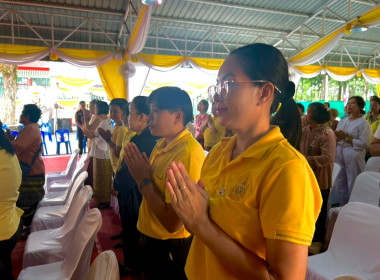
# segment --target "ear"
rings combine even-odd
[[[174,123],[177,124],[179,122],[183,124],[183,120],[184,116],[182,111],[178,111],[173,113],[175,116]]]
[[[264,104],[269,102],[271,105],[274,94],[274,85],[270,83],[266,83],[258,90],[260,90],[259,99],[257,105],[258,106],[260,106]]]

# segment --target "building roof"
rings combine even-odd
[[[142,52],[147,53],[212,58],[225,58],[229,52],[239,46],[255,42],[262,42],[277,46],[288,59],[328,34],[379,5],[380,0],[254,0],[164,0],[162,5],[153,7],[150,30],[146,44]],[[54,46],[69,48],[108,50],[124,49],[129,37],[129,33],[132,28],[142,4],[140,0],[0,0],[0,39],[2,43],[27,45]],[[371,28],[367,32],[345,34],[336,47],[318,63],[324,65],[366,68],[380,68],[380,26]]]

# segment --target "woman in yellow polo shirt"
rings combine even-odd
[[[152,135],[162,137],[157,143],[148,159],[145,153],[141,154],[134,143],[129,143],[125,149],[124,159],[127,164],[131,174],[137,183],[143,198],[140,208],[137,228],[141,232],[144,245],[141,264],[145,279],[186,279],[184,267],[192,237],[174,211],[171,204],[171,200],[166,187],[167,176],[166,171],[172,160],[183,162],[184,166],[192,180],[198,181],[205,156],[202,148],[185,126],[193,117],[191,100],[186,92],[176,87],[163,87],[152,92],[148,100],[151,110],[149,117],[149,128]]]
[[[205,121],[205,123],[200,126],[200,132],[203,133],[204,137],[204,150],[209,151],[213,148],[212,147],[218,143],[226,133],[226,131],[224,127],[220,125],[218,119],[215,104],[214,102],[212,105],[212,115],[214,116],[208,115],[207,121]]]
[[[288,141],[296,144],[301,134],[300,118],[293,97],[295,89],[294,83],[289,81],[287,63],[280,51],[272,46],[263,44],[252,44],[233,51],[224,62],[218,73],[217,86],[209,88],[210,100],[215,102],[220,125],[235,131],[235,136],[220,142],[209,153],[202,168],[201,179],[197,184],[190,179],[181,162],[172,162],[167,172],[169,180],[167,184],[174,210],[194,236],[185,269],[188,279],[305,279],[308,251],[308,247],[312,240],[316,221],[321,205],[321,197],[318,184],[306,160]],[[275,115],[271,121],[271,115],[277,111],[280,102],[282,104],[277,114],[285,112],[292,117],[279,120]],[[270,126],[273,119],[282,126]],[[284,130],[289,139],[285,139],[281,131]]]
[[[19,189],[22,179],[22,175],[18,159],[15,153],[15,150],[2,129],[0,129],[0,179],[1,183],[0,200],[0,278],[5,280],[14,279],[12,273],[12,263],[11,254],[17,243],[22,229],[22,221],[21,217],[24,212],[16,206],[16,202],[19,196]]]

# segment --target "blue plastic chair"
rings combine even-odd
[[[41,131],[42,141],[43,147],[44,145],[45,152],[45,154],[43,149],[42,151],[42,156],[46,155],[48,154],[46,145],[45,136],[46,135],[44,131]]]
[[[52,128],[50,123],[42,123],[40,127],[41,131],[42,131],[46,134],[48,134],[50,142],[52,142]]]
[[[11,131],[11,136],[14,137],[18,137],[19,133],[18,131]]]
[[[9,129],[8,125],[4,124],[3,123],[2,128],[5,132],[6,129]]]
[[[65,143],[66,149],[66,154],[68,154],[69,153],[68,150],[70,149],[70,153],[71,153],[72,153],[70,140],[69,135],[69,130],[61,129],[55,131],[55,135],[57,146],[57,153],[59,156],[60,152],[60,145],[61,143]],[[68,148],[69,146],[69,149]]]

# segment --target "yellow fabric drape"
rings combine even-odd
[[[356,68],[340,67],[326,66],[325,69],[326,69],[337,75],[344,76],[351,75],[359,71],[359,68]]]
[[[379,98],[380,96],[380,84],[377,84],[377,91]]]
[[[57,104],[61,106],[61,107],[70,108],[75,107],[73,106],[79,105],[79,101],[77,100],[57,100]]]
[[[211,70],[219,70],[224,61],[223,59],[217,59],[199,58],[191,58],[191,62],[192,61],[199,66],[206,69]]]
[[[141,59],[147,63],[154,66],[167,68],[176,66],[184,62],[185,58],[181,56],[158,55],[156,54],[146,54],[140,53],[136,56]]]
[[[101,80],[109,98],[111,100],[115,98],[123,98],[127,99],[126,85],[125,82],[124,77],[120,75],[118,71],[121,66],[126,62],[122,60],[115,60],[115,59],[101,66],[97,67]]]
[[[16,45],[4,44],[0,44],[0,53],[8,54],[13,55],[19,55],[26,54],[37,53],[43,51],[45,51],[49,49],[49,47],[28,46],[22,45]]]
[[[380,69],[364,69],[364,73],[373,78],[379,78],[380,76]]]
[[[55,78],[57,79],[72,87],[81,87],[93,83],[93,80],[82,79],[76,78],[72,78],[59,76]]]
[[[295,61],[299,59],[309,55],[315,52],[317,52],[326,45],[330,43],[330,41],[334,39],[338,34],[342,32],[343,28],[340,28],[334,32],[318,41],[318,42],[312,45],[306,49],[290,59],[289,60],[290,62]]]
[[[296,68],[301,72],[305,74],[312,74],[318,72],[323,69],[323,66],[315,65],[309,65],[305,66],[293,66]]]
[[[88,58],[95,58],[111,53],[110,51],[89,50],[87,49],[75,49],[59,48],[58,50],[63,53],[72,57],[79,58],[79,59]]]

